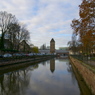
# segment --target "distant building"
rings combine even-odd
[[[47,46],[46,49],[50,50],[50,46]]]
[[[52,38],[50,42],[50,49],[45,48],[47,49],[43,48],[45,49],[40,49],[39,51],[40,53],[49,54],[55,54],[60,57],[60,56],[65,57],[67,57],[69,53],[69,51],[67,47],[63,47],[58,50],[55,49],[55,42],[53,38]]]
[[[40,49],[39,52],[43,54],[50,54],[50,50],[46,50],[48,49],[44,50]]]
[[[55,53],[55,42],[53,38],[52,38],[50,42],[50,53]]]
[[[46,50],[46,44],[44,44],[39,48],[42,50]]]
[[[60,57],[68,57],[69,53],[69,51],[67,50],[57,50],[55,51],[57,56]]]
[[[31,52],[31,48],[30,47],[24,39],[20,44],[19,47],[19,51],[22,52]]]

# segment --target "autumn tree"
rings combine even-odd
[[[35,53],[39,53],[38,47],[34,46],[33,48],[32,46],[32,51]]]
[[[93,39],[95,35],[95,1],[93,0],[83,0],[80,6],[79,5],[80,9],[80,12],[79,12],[81,24],[80,31],[81,40],[83,44],[85,49],[88,51],[90,50],[91,52],[90,48],[91,50],[92,48],[94,44],[93,44],[95,41],[95,39]]]
[[[79,7],[79,14],[80,18],[78,19],[73,19],[72,22],[71,26],[73,30],[76,34],[76,36],[80,37],[79,38],[80,43],[81,42],[82,49],[82,53],[90,54],[95,47],[95,1],[93,0],[82,0],[82,2],[80,6]]]

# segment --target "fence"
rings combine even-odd
[[[95,57],[94,56],[90,56],[78,55],[69,55],[85,63],[86,64],[90,65],[91,66],[95,67]]]

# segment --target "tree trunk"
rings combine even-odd
[[[4,49],[4,33],[2,33],[0,44],[0,49]]]

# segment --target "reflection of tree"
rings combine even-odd
[[[4,75],[0,76],[0,82],[1,90],[0,88],[1,92],[0,90],[1,94],[4,90],[3,82],[4,78]]]
[[[45,67],[46,65],[46,61],[43,61],[42,63]]]
[[[25,69],[26,73],[30,72],[28,71],[33,71],[33,70],[38,68],[40,66],[38,64],[34,64],[26,68]]]
[[[37,68],[38,68],[38,64],[34,64],[36,65],[30,66],[30,68],[26,68],[21,70],[15,71],[5,74],[4,73],[1,77],[0,75],[0,95],[23,95],[25,91],[25,89],[29,84],[30,76],[29,71],[33,70]]]
[[[76,80],[73,70],[73,69],[70,63],[68,62],[67,64],[68,66],[67,70],[70,74],[71,72],[72,81],[74,85],[76,81]]]
[[[51,59],[50,62],[50,69],[52,73],[55,71],[55,59]]]
[[[17,72],[12,72],[9,74],[4,75],[1,77],[0,78],[1,90],[1,94],[0,95],[13,95],[14,92],[14,95],[17,94],[17,95],[21,95],[22,92],[23,94],[25,87],[27,87],[28,86],[30,77],[29,78],[29,74],[28,76],[25,70]]]

